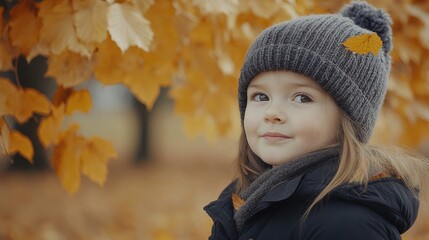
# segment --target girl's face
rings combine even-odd
[[[273,72],[264,72],[258,75],[251,81],[247,90],[247,105],[244,118],[244,128],[249,145],[253,152],[257,155],[266,163],[275,166],[289,161],[309,152],[335,144],[340,123],[340,113],[334,100],[313,80],[303,75],[288,71],[277,71]]]

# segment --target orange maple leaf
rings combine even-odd
[[[31,163],[33,163],[34,150],[31,142],[28,137],[17,131],[13,130],[9,132],[9,141],[8,154],[11,155],[17,152],[21,154],[23,156]]]
[[[232,193],[232,200],[233,206],[236,211],[238,211],[245,202],[240,196],[234,193]]]
[[[382,46],[382,41],[378,35],[374,32],[370,34],[362,34],[357,36],[353,36],[349,38],[344,42],[342,44],[347,47],[347,49],[353,52],[360,54],[366,54],[370,52],[376,57],[378,53]]]

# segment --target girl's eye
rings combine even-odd
[[[299,94],[295,96],[293,100],[300,103],[307,103],[312,102],[312,99],[308,96],[303,94]]]
[[[269,101],[269,99],[267,95],[262,93],[256,93],[251,96],[251,100],[258,102],[267,101]]]

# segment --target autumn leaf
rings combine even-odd
[[[149,51],[149,47],[152,41],[153,33],[150,27],[150,23],[142,14],[142,13],[131,5],[126,3],[122,4],[115,3],[109,6],[108,15],[108,30],[112,38],[120,48],[123,53],[131,46],[137,46],[145,51]]]
[[[100,185],[104,184],[107,174],[107,161],[118,156],[112,144],[104,140],[97,137],[88,140],[82,137],[77,134],[78,129],[78,125],[71,125],[68,130],[60,134],[59,143],[55,146],[53,154],[53,162],[54,168],[63,186],[70,194],[74,194],[80,187],[80,183],[81,173],[89,177],[93,181]]]
[[[79,189],[80,185],[80,181],[81,175],[80,171],[81,165],[81,161],[80,157],[82,148],[85,143],[85,139],[77,135],[78,126],[73,125],[61,136],[59,143],[55,147],[53,151],[53,165],[57,175],[59,178],[62,185],[67,191],[69,194],[73,195]]]
[[[53,107],[51,115],[42,119],[38,128],[38,136],[42,144],[46,147],[50,146],[52,144],[56,144],[60,141],[60,137],[61,129],[64,119],[64,108],[65,110],[64,104],[61,104],[57,107]]]
[[[1,94],[0,95],[0,116],[11,114],[11,111],[8,106],[7,103],[9,96],[15,94],[16,92],[16,88],[8,79],[0,77],[0,93],[3,93]]]
[[[76,30],[76,34],[79,40],[86,43],[99,43],[105,40],[107,36],[107,17],[108,3],[104,1],[98,0],[89,1],[81,0],[73,0],[74,16]]]
[[[100,46],[96,55],[95,54],[94,72],[95,78],[100,82],[106,85],[116,84],[122,82],[125,74],[125,69],[129,69],[136,64],[135,59],[122,53],[118,46],[108,37]]]
[[[12,60],[14,56],[10,46],[7,42],[3,37],[3,34],[5,30],[4,27],[6,25],[3,17],[0,17],[0,34],[1,32],[0,39],[0,71],[5,71],[9,70],[13,68],[12,64]],[[4,16],[4,8],[0,6],[0,16]]]
[[[362,34],[357,36],[353,36],[349,38],[344,42],[343,41],[343,45],[347,47],[347,49],[353,52],[360,54],[366,54],[370,52],[375,56],[377,56],[380,49],[381,49],[382,45],[382,41],[378,35],[374,32],[370,34]]]
[[[69,51],[64,51],[58,55],[50,55],[49,60],[48,70],[46,73],[47,76],[52,76],[58,84],[66,87],[70,87],[78,85],[83,82],[87,81],[91,76],[93,72],[93,65],[92,60],[85,57],[83,57],[79,54]]]
[[[159,66],[164,64],[162,60],[156,57],[152,60],[157,62],[161,65],[153,66],[151,61],[153,55],[145,53],[142,49],[135,47],[130,47],[123,55],[117,46],[112,41],[107,42],[101,47],[96,59],[95,68],[95,74],[97,79],[101,82],[105,84],[123,83],[128,86],[132,93],[150,109],[155,101],[159,93],[160,86],[169,85],[171,77],[165,74],[172,73],[171,67],[168,71],[168,66],[172,67],[171,65]],[[146,63],[150,64],[149,66],[145,66]],[[148,61],[143,61],[144,58]]]
[[[72,92],[66,102],[66,107],[65,114],[70,115],[75,111],[81,111],[85,113],[87,113],[90,111],[92,104],[91,98],[90,94],[88,90],[78,90],[80,91],[76,91]]]
[[[42,25],[41,19],[37,17],[37,9],[34,1],[22,0],[16,5],[11,9],[9,22],[10,30],[9,35],[12,46],[16,47],[20,54],[27,56],[38,41],[39,36]]]
[[[142,75],[134,75],[133,78],[128,78],[125,83],[129,88],[133,94],[140,102],[144,103],[147,108],[151,109],[155,101],[159,94],[160,88],[159,84],[155,81],[150,81],[153,79],[148,79],[145,81],[143,81],[138,77]]]
[[[232,193],[232,201],[234,209],[237,211],[241,208],[242,204],[243,206],[245,202],[244,200],[240,198],[240,196],[234,193]]]
[[[31,142],[30,139],[21,133],[17,131],[14,130],[9,132],[9,141],[8,154],[11,155],[17,152],[21,154],[24,157],[31,163],[33,163],[34,150]]]
[[[48,56],[51,54],[51,50],[49,45],[46,43],[42,42],[38,42],[32,47],[30,51],[26,57],[26,61],[30,63],[32,59],[40,55],[41,56]]]
[[[186,132],[190,137],[194,137],[199,133],[204,132],[204,135],[213,140],[217,138],[219,135],[224,136],[231,131],[233,125],[232,123],[234,118],[232,109],[236,102],[236,94],[237,84],[234,78],[225,76],[219,68],[217,59],[211,54],[206,53],[204,48],[194,48],[183,51],[183,57],[189,67],[184,71],[183,82],[179,84],[175,84],[170,92],[170,96],[175,100],[176,106],[176,113],[184,117],[184,124]],[[205,82],[200,80],[205,78]]]
[[[68,88],[64,87],[61,85],[59,85],[56,90],[52,100],[52,104],[57,107],[61,104],[65,104],[70,96],[75,90],[72,88]]]
[[[16,86],[6,79],[0,79],[0,89],[3,94],[4,101],[3,104],[0,104],[0,114],[4,115],[9,114],[13,116],[21,123],[23,123],[29,119],[32,115],[35,112],[43,114],[48,114],[50,111],[50,102],[47,97],[36,90],[31,88],[24,89]]]
[[[78,41],[74,24],[74,16],[73,9],[69,1],[63,0],[45,0],[40,3],[40,13],[39,15],[42,19],[43,23],[40,35],[40,41],[48,46],[53,54],[59,54],[66,49],[80,54],[80,55],[89,57],[93,49],[91,46],[87,47]]]
[[[82,173],[87,176],[93,181],[97,183],[101,186],[103,185],[106,179],[108,169],[107,168],[107,161],[112,158],[116,158],[117,154],[112,143],[97,137],[96,137],[87,141],[85,146],[81,153]]]

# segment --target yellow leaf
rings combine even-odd
[[[39,37],[39,33],[42,26],[42,22],[40,18],[37,17],[36,7],[33,1],[26,0],[22,0],[16,5],[11,9],[9,22],[10,28],[10,40],[12,45],[18,49],[20,53],[24,55],[28,55],[33,47],[37,42]]]
[[[67,100],[70,96],[75,90],[72,88],[66,88],[60,85],[59,85],[53,97],[52,104],[57,107],[61,104],[64,103],[66,103]]]
[[[156,54],[146,53],[141,49],[136,47],[130,47],[123,55],[117,46],[112,41],[108,40],[101,46],[97,56],[95,66],[95,75],[98,80],[105,84],[112,84],[121,82],[128,86],[133,94],[149,108],[151,108],[159,93],[160,86],[168,85],[171,81],[173,71],[173,67],[171,63],[164,63],[172,60],[170,59],[166,60],[161,57],[154,57],[154,55],[159,55],[159,53]]]
[[[24,89],[15,87],[16,86],[12,85],[13,90],[10,89],[10,86],[8,87],[11,92],[6,96],[6,102],[5,104],[6,108],[6,112],[12,115],[21,123],[23,123],[29,119],[32,115],[35,112],[43,114],[48,114],[50,111],[50,102],[47,97],[36,90],[31,88]]]
[[[11,83],[8,79],[0,77],[0,116],[11,114],[11,112],[7,105],[7,100],[11,94],[12,95],[15,94],[17,90],[16,89],[15,85]]]
[[[117,157],[117,154],[112,143],[96,137],[87,141],[86,145],[82,151],[81,159],[82,165],[82,173],[87,176],[93,181],[97,183],[101,186],[104,184],[107,174],[107,161],[111,158]]]
[[[233,206],[236,211],[238,211],[245,202],[244,200],[240,198],[241,197],[234,193],[232,193],[232,200]]]
[[[80,175],[81,161],[80,157],[81,151],[85,143],[83,138],[76,135],[77,128],[73,126],[65,132],[59,142],[55,147],[53,151],[53,165],[63,187],[67,190],[69,194],[73,194],[79,189],[80,185]]]
[[[12,154],[16,152],[20,153],[23,156],[31,163],[33,163],[33,159],[34,151],[32,144],[29,138],[17,131],[10,131],[9,138],[9,149],[8,147],[9,154]]]
[[[116,44],[108,37],[99,48],[99,51],[97,52],[95,64],[94,68],[94,72],[96,79],[102,83],[107,85],[120,83],[130,70],[134,68],[136,64],[142,61],[141,55],[135,55],[128,51],[123,54]]]
[[[105,40],[107,36],[107,17],[108,3],[104,1],[98,0],[91,1],[81,0],[73,0],[73,6],[75,11],[74,15],[76,30],[77,37],[83,42],[93,43],[97,43],[101,42]]]
[[[0,71],[7,71],[13,69],[12,63],[13,53],[9,44],[2,37],[5,31],[4,26],[6,25],[4,21],[4,8],[0,7],[0,18],[0,34],[1,32],[0,39]]]
[[[43,114],[48,114],[50,111],[51,104],[47,97],[36,90],[31,88],[26,88],[22,94],[23,102],[26,106],[28,108],[35,112]]]
[[[209,140],[216,139],[219,134],[224,136],[232,130],[233,117],[232,108],[236,106],[236,93],[237,85],[235,78],[230,76],[224,76],[218,67],[218,63],[216,59],[208,54],[206,49],[202,48],[193,47],[184,52],[184,59],[189,67],[185,72],[185,81],[181,84],[176,84],[170,92],[171,96],[175,101],[176,108],[176,113],[184,115],[185,119],[184,123],[186,132],[192,137],[202,132]]]
[[[46,147],[47,147],[52,144],[57,144],[60,139],[60,132],[64,119],[64,105],[62,104],[58,107],[53,107],[52,111],[52,115],[49,116],[42,119],[39,126],[38,131],[38,136],[42,144]]]
[[[53,54],[60,54],[62,51],[67,49],[78,53],[83,56],[90,56],[94,47],[88,48],[78,41],[75,29],[73,9],[69,1],[63,0],[48,0],[40,2],[40,13],[39,15],[42,19],[43,23],[40,35],[40,41],[48,46]]]
[[[149,51],[149,47],[152,41],[153,33],[150,27],[150,22],[144,17],[140,11],[131,5],[126,3],[120,4],[115,3],[110,6],[108,12],[108,29],[112,39],[118,45],[122,52],[124,52],[131,46],[137,46],[145,51]]]
[[[46,43],[42,42],[38,42],[32,47],[30,51],[26,57],[26,61],[30,63],[32,59],[40,55],[43,56],[48,56],[51,54],[51,50],[49,45]]]
[[[148,109],[151,109],[155,101],[158,96],[160,86],[156,79],[150,79],[146,76],[142,74],[142,69],[133,69],[133,72],[129,72],[128,77],[124,79],[124,83],[130,88],[131,92],[135,95],[137,99],[145,104]],[[143,80],[142,78],[143,75]]]
[[[11,70],[13,69],[12,60],[14,57],[13,53],[11,51],[10,47],[7,43],[2,40],[0,40],[0,71],[6,71]]]
[[[382,41],[378,35],[374,32],[370,34],[362,34],[357,36],[353,36],[349,38],[344,42],[343,41],[343,45],[347,47],[347,49],[353,52],[360,54],[366,54],[370,52],[376,57],[378,53],[382,46]]]
[[[70,87],[78,85],[83,82],[88,80],[91,76],[93,70],[92,67],[92,60],[75,53],[68,51],[64,51],[58,55],[49,55],[49,61],[48,70],[46,74],[48,76],[52,76],[60,86],[61,85],[65,87]]]
[[[90,111],[92,104],[91,98],[90,94],[88,90],[79,90],[81,91],[76,91],[72,92],[67,100],[65,114],[69,115],[71,114],[75,111],[79,110],[83,112],[87,113]]]

